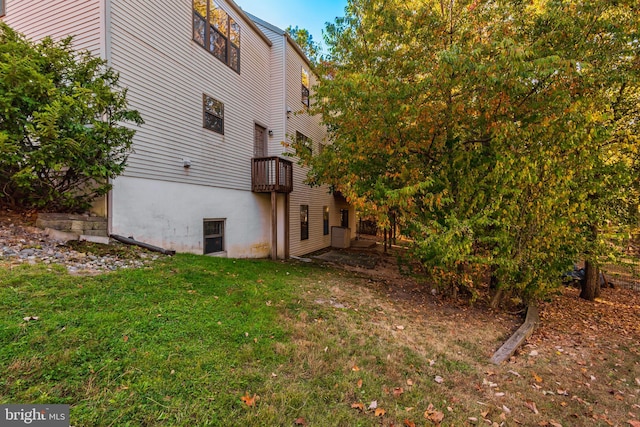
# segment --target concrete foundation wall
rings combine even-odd
[[[217,219],[225,221],[224,244],[226,256],[237,258],[265,258],[270,256],[271,243],[270,238],[270,198],[265,196],[246,191],[128,177],[119,177],[114,180],[111,207],[111,233],[127,237],[131,236],[137,240],[167,249],[198,254],[203,254],[203,219]]]

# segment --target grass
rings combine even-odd
[[[71,425],[82,426],[291,426],[295,420],[317,426],[400,426],[405,420],[430,426],[423,414],[431,404],[445,415],[442,425],[484,424],[484,418],[513,425],[516,421],[532,426],[548,419],[578,425],[564,407],[538,404],[543,416],[536,416],[522,404],[533,392],[525,363],[518,378],[507,372],[515,366],[494,367],[488,363],[489,357],[514,328],[514,319],[492,323],[474,311],[451,311],[446,317],[434,306],[424,306],[387,297],[386,289],[344,272],[312,264],[282,263],[179,255],[157,261],[150,267],[89,277],[71,276],[61,267],[38,265],[0,268],[0,403],[63,403],[71,405]],[[374,400],[387,413],[377,418],[373,410],[352,409],[354,402],[368,408]],[[242,396],[256,397],[254,407],[243,403]],[[507,392],[503,400],[494,395],[498,390]],[[530,366],[543,375],[543,366]],[[584,418],[591,425],[599,425],[597,420]],[[22,320],[28,316],[37,316],[39,320]],[[511,409],[504,415],[503,404]],[[499,383],[494,389],[488,382]]]

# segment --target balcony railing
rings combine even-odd
[[[289,193],[293,191],[293,171],[292,162],[278,157],[262,157],[252,159],[252,191],[260,193],[270,192]]]

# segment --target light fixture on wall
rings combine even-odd
[[[191,160],[188,158],[183,158],[183,166],[186,170],[187,169],[191,167]]]
[[[268,132],[269,137],[273,137],[273,130],[271,129],[269,129]]]
[[[287,118],[290,118],[293,111],[291,107],[287,106],[286,110]]]

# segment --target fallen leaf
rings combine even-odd
[[[435,360],[431,360],[430,358],[429,362],[429,366],[434,366],[436,364]]]
[[[363,403],[358,403],[360,402],[351,404],[351,408],[361,410],[359,411],[364,411],[364,407]]]
[[[510,373],[515,376],[518,377],[522,376],[517,372],[512,370],[509,370],[508,373]]]
[[[640,385],[640,378],[635,378],[636,383],[639,387]]]
[[[405,329],[406,328],[402,325],[397,325],[396,328],[397,330],[401,330],[401,331]]]
[[[408,386],[412,386],[414,384],[412,380],[413,379],[407,379],[406,382]]]
[[[532,371],[532,376],[536,382],[540,383],[543,382],[543,379],[535,373],[533,372]]]
[[[403,423],[405,427],[416,427],[416,424],[408,419],[405,419]]]
[[[297,418],[294,422],[294,425],[299,425],[306,426],[307,424],[306,420],[304,418],[300,417],[301,418]]]
[[[198,292],[195,290],[188,290],[187,292],[190,294],[195,294]]]
[[[124,342],[128,342],[129,338],[126,334],[123,338],[123,340]]]
[[[356,365],[355,365],[350,369],[355,372],[356,372],[360,370],[360,368]]]
[[[511,412],[510,408],[509,408],[504,405],[503,404],[502,409],[506,414],[510,414]]]
[[[539,413],[536,406],[535,402],[527,400],[526,402],[525,400],[525,406],[531,410],[534,414],[538,414]]]
[[[499,392],[495,393],[495,396],[498,397],[504,397],[505,395],[505,393],[503,392]]]
[[[35,321],[39,320],[39,317],[37,316],[26,316],[28,317],[24,317],[23,320],[28,322],[29,321],[33,320]]]
[[[444,413],[439,411],[434,408],[433,404],[430,403],[427,409],[424,414],[424,417],[429,420],[437,424],[438,425],[441,423],[444,418]]]
[[[640,421],[634,420],[628,420],[627,423],[632,427],[640,427]]]
[[[487,418],[487,417],[489,413],[489,411],[485,411],[481,412],[481,414],[482,418]]]
[[[252,398],[247,391],[245,395],[241,397],[241,399],[246,405],[250,407],[254,407],[258,398],[258,397],[255,393]]]
[[[394,397],[397,397],[401,396],[404,392],[403,388],[401,387],[396,387],[393,389],[393,393]]]
[[[549,423],[552,427],[563,427],[562,424],[559,423],[553,420],[550,420]]]
[[[373,400],[370,404],[368,408],[370,410],[375,410],[377,407],[377,400]]]
[[[439,384],[443,383],[444,379],[440,376],[435,376],[434,381],[438,383]]]
[[[359,379],[357,383],[357,387],[360,388],[361,388],[363,384],[363,380],[361,379]]]
[[[381,408],[377,408],[376,410],[375,408],[374,415],[376,417],[381,417],[385,415],[387,411]]]

